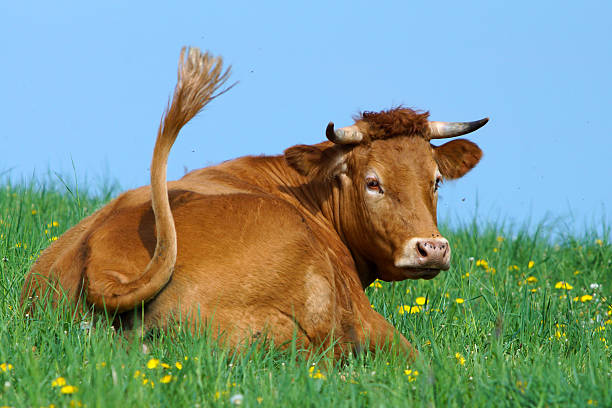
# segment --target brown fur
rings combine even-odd
[[[64,296],[78,309],[92,307],[119,313],[118,320],[129,326],[134,307],[143,305],[144,327],[165,327],[173,316],[189,320],[192,328],[201,320],[234,346],[266,332],[278,345],[290,341],[296,332],[302,347],[325,347],[333,337],[338,341],[333,350],[337,358],[350,350],[386,348],[396,338],[408,357],[414,354],[411,344],[372,308],[363,290],[376,278],[392,280],[431,278],[440,271],[430,268],[395,267],[394,263],[407,240],[416,237],[437,237],[435,178],[437,165],[445,177],[458,178],[477,163],[477,146],[451,142],[435,149],[424,137],[426,115],[403,109],[362,116],[375,136],[358,145],[339,146],[329,142],[291,147],[281,156],[244,157],[191,172],[178,181],[165,182],[167,156],[180,128],[211,99],[228,74],[221,74],[220,63],[201,55],[204,67],[195,59],[180,73],[176,93],[160,127],[151,170],[152,186],[130,190],[75,226],[43,252],[26,277],[21,300],[36,305],[36,296],[49,296],[55,304]],[[370,194],[364,182],[375,171],[386,194]]]
[[[428,112],[419,112],[402,106],[385,111],[375,112],[365,111],[355,118],[358,125],[362,122],[366,125],[365,128],[369,140],[383,139],[401,136],[421,136],[426,134],[428,127]]]

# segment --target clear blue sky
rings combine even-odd
[[[520,223],[529,216],[540,221],[546,214],[569,221],[612,219],[612,76],[612,1],[377,2],[253,2],[56,2],[3,2],[0,6],[0,41],[3,61],[0,65],[1,172],[9,169],[13,180],[50,170],[71,173],[73,159],[79,177],[117,179],[124,190],[148,183],[148,167],[159,119],[174,85],[179,47],[190,44],[224,56],[233,66],[233,78],[239,85],[216,101],[184,130],[170,157],[169,180],[183,176],[185,166],[190,170],[247,154],[277,154],[293,144],[321,142],[328,120],[340,126],[351,124],[351,116],[361,110],[380,110],[400,104],[430,111],[432,120],[463,121],[489,116],[491,123],[469,137],[485,151],[483,161],[465,178],[443,185],[439,210],[442,219],[471,217],[478,199],[481,217],[491,219],[506,217]]]

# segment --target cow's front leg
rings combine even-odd
[[[416,350],[408,340],[392,325],[381,315],[372,309],[368,303],[366,310],[361,309],[361,313],[357,313],[359,321],[355,322],[355,332],[356,336],[355,347],[356,352],[367,348],[371,352],[375,352],[379,350],[395,350],[406,357],[407,361],[412,362],[418,354]]]

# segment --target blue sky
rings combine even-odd
[[[611,219],[612,185],[612,46],[611,1],[565,2],[353,2],[222,2],[73,2],[4,2],[0,7],[0,40],[3,62],[0,66],[0,144],[3,152],[0,173],[9,169],[12,179],[45,174],[48,169],[69,175],[73,161],[79,178],[92,181],[105,177],[118,180],[124,190],[148,183],[148,167],[159,119],[174,86],[177,60],[181,45],[193,45],[223,56],[233,67],[233,78],[241,83],[219,99],[184,129],[170,157],[169,179],[181,178],[185,168],[190,170],[247,154],[277,154],[293,144],[323,141],[325,125],[331,120],[341,127],[352,123],[351,116],[361,110],[380,110],[401,104],[430,111],[432,120],[465,121],[490,116],[490,123],[469,137],[484,150],[483,160],[469,175],[442,187],[439,212],[442,219],[470,219],[477,204],[482,219],[507,219],[521,224],[527,217],[578,223]]]

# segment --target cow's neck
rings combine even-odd
[[[351,257],[349,268],[356,269],[358,279],[363,289],[375,279],[376,266],[356,253],[352,252],[343,230],[341,221],[342,201],[339,180],[322,183],[314,183],[291,168],[286,162],[283,156],[262,156],[260,157],[246,157],[235,160],[240,167],[249,170],[241,173],[240,177],[292,203],[306,215],[311,223],[314,223],[333,237],[340,238],[344,247],[349,249]]]

